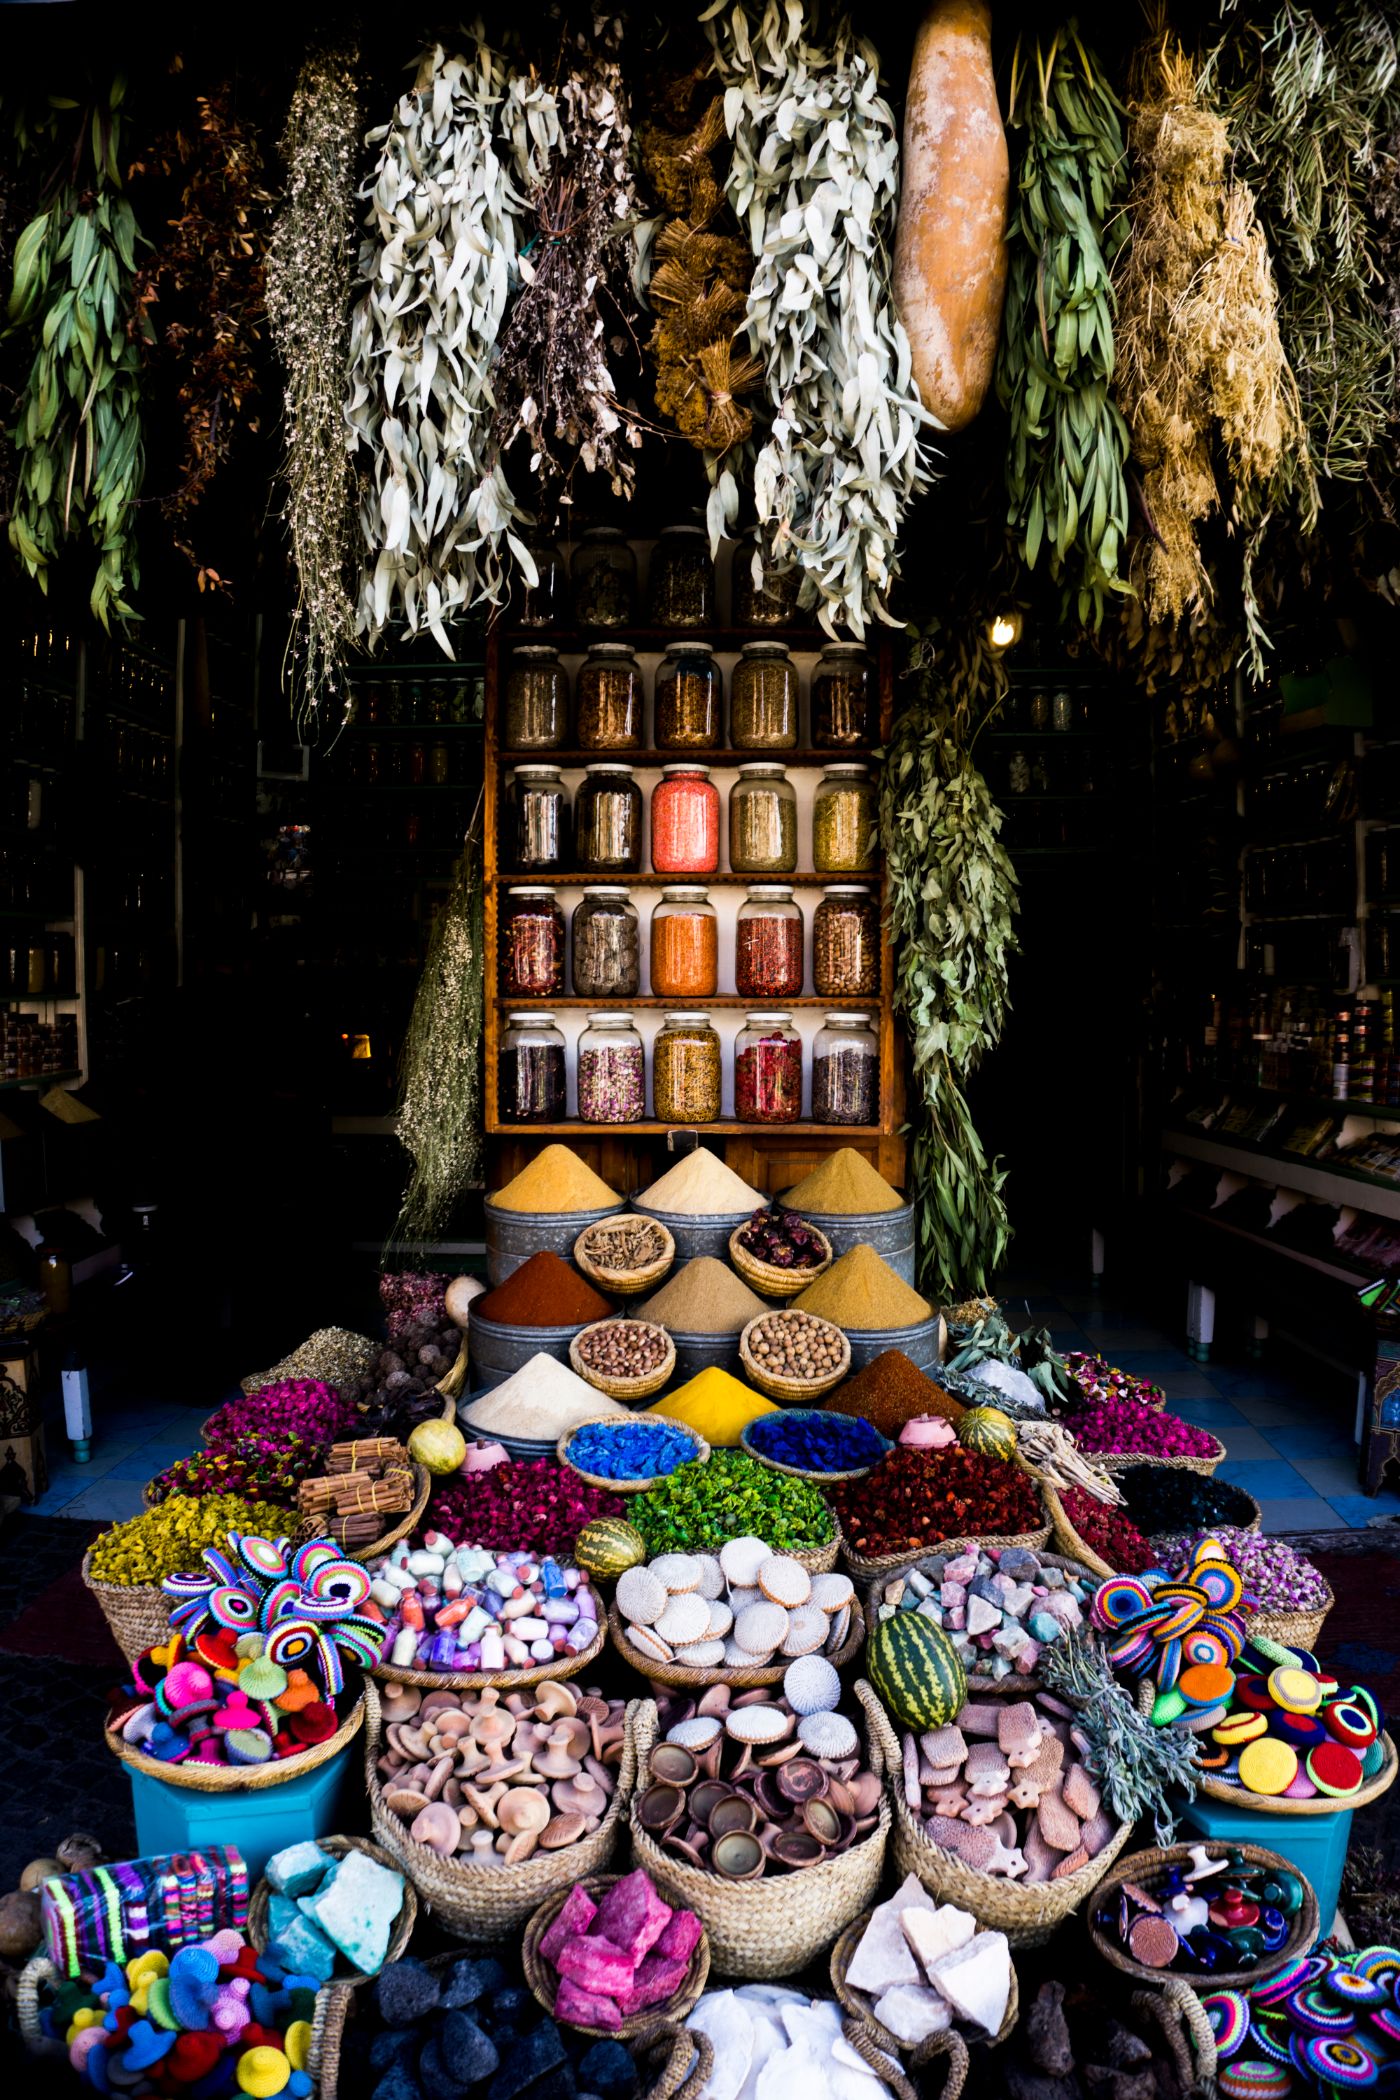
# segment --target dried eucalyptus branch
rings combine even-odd
[[[354,253],[355,187],[362,119],[358,47],[334,41],[308,54],[301,67],[281,140],[287,187],[267,257],[267,307],[273,339],[283,367],[285,448],[279,471],[298,595],[283,667],[300,720],[339,710],[355,621],[349,587],[355,530],[355,485],[345,446],[344,391]]]

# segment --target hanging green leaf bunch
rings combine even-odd
[[[395,1231],[397,1238],[430,1239],[442,1231],[462,1193],[480,1181],[483,1161],[482,1062],[484,977],[483,880],[481,806],[478,802],[446,902],[434,919],[401,1060],[398,1134],[413,1163]]]

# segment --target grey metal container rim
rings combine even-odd
[[[725,1228],[731,1231],[737,1226],[746,1222],[753,1214],[752,1208],[737,1212],[702,1214],[683,1212],[673,1212],[652,1208],[646,1205],[640,1192],[634,1192],[630,1198],[633,1209],[673,1230],[677,1226],[699,1230],[718,1231]]]
[[[487,1341],[497,1339],[507,1342],[521,1342],[536,1335],[541,1338],[540,1348],[529,1353],[550,1353],[544,1343],[571,1339],[593,1322],[589,1321],[547,1326],[512,1324],[495,1321],[476,1314],[471,1320],[471,1331]]]
[[[829,1225],[854,1230],[898,1221],[912,1215],[914,1206],[911,1198],[903,1198],[897,1207],[880,1211],[847,1213],[824,1213],[807,1207],[789,1206],[787,1202],[788,1192],[780,1192],[777,1200],[786,1207],[796,1208],[799,1215],[824,1229]]]
[[[545,1230],[558,1230],[576,1222],[579,1233],[600,1219],[623,1212],[629,1207],[625,1198],[609,1206],[585,1210],[561,1212],[530,1212],[498,1207],[487,1197],[483,1206],[486,1217],[499,1223]]]
[[[683,1347],[693,1349],[709,1346],[737,1349],[741,1330],[723,1333],[691,1332],[666,1328],[667,1332],[678,1349]]]
[[[842,1329],[852,1341],[864,1345],[877,1340],[887,1341],[896,1348],[901,1337],[920,1339],[937,1332],[941,1321],[941,1316],[936,1310],[929,1318],[904,1326],[892,1328],[860,1328],[848,1323]]]

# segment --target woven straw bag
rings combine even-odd
[[[1102,1580],[1112,1577],[1117,1571],[1092,1550],[1076,1531],[1065,1510],[1057,1489],[1050,1481],[1041,1476],[1041,1490],[1050,1519],[1054,1543],[1061,1553],[1087,1568]]]
[[[945,2054],[955,2058],[960,2048],[965,2057],[968,2039],[952,2027],[912,2045],[899,2039],[875,2017],[873,1997],[849,1984],[846,1973],[873,1914],[870,1910],[847,1926],[833,1948],[830,1963],[831,1984],[839,2003],[850,2016],[867,2024],[879,2048],[905,2058],[917,2068]],[[1019,2016],[1019,1988],[1013,1963],[1007,2004],[1001,2025],[994,2036],[978,2035],[970,2038],[975,2046],[998,2047],[1012,2033]],[[943,2098],[948,2100],[948,2085],[952,2084],[953,2068],[951,2064]],[[965,2064],[958,2081],[959,2087],[966,2075]]]
[[[642,1220],[630,1213],[615,1217],[603,1218],[584,1228],[573,1244],[572,1257],[583,1276],[610,1296],[627,1297],[640,1295],[655,1288],[668,1273],[675,1260],[675,1243],[672,1233],[657,1220]],[[586,1243],[615,1236],[620,1229],[633,1230],[640,1222],[647,1222],[662,1236],[665,1251],[646,1266],[622,1271],[608,1268],[597,1262]]]
[[[1131,2001],[1135,2010],[1158,2025],[1176,2066],[1181,2092],[1214,2092],[1218,2058],[1213,2028],[1197,1994],[1180,1978],[1164,1977],[1156,1988],[1134,1993]]]
[[[406,1952],[417,1916],[417,1899],[412,1883],[405,1876],[402,1903],[391,1932],[384,1960],[385,1964],[397,1961]],[[354,1836],[323,1836],[314,1840],[320,1849],[336,1859],[342,1859],[351,1851],[362,1852],[385,1868],[401,1872],[397,1861],[366,1839]],[[247,1935],[254,1947],[260,1954],[268,1944],[271,1886],[264,1877],[258,1883],[250,1899],[247,1920]],[[373,1979],[358,1970],[353,1976],[336,1979],[353,1989]]]
[[[893,1806],[893,1850],[896,1869],[902,1876],[912,1872],[932,1896],[970,1912],[984,1925],[1003,1930],[1012,1946],[1038,1946],[1048,1941],[1057,1926],[1090,1896],[1126,1843],[1132,1826],[1124,1822],[1101,1851],[1076,1872],[1046,1883],[1028,1886],[1005,1877],[991,1876],[969,1869],[956,1855],[928,1840],[905,1801],[902,1782],[903,1762],[899,1744],[883,1707],[871,1694],[868,1703],[873,1730],[880,1740],[884,1758],[887,1786]]]
[[[347,1746],[364,1723],[371,1686],[366,1679],[363,1695],[332,1736],[291,1756],[255,1765],[217,1765],[190,1758],[176,1764],[155,1759],[128,1743],[110,1727],[106,1730],[106,1742],[113,1754],[134,1770],[170,1785],[191,1791],[234,1795],[267,1789],[302,1776],[338,1755]]]
[[[589,1896],[600,1902],[604,1894],[624,1877],[615,1873],[588,1878],[552,1892],[532,1915],[526,1926],[522,1951],[522,1964],[527,1984],[541,2009],[554,2018],[559,1976],[540,1952],[540,1942],[575,1886],[581,1886]],[[690,2014],[704,1990],[710,1967],[709,1945],[703,1934],[690,1956],[685,1976],[674,1996],[658,2005],[621,2019],[620,2024],[605,2029],[570,2020],[569,2024],[579,2032],[601,2038],[611,2035],[626,2041],[648,2032],[658,2020],[680,2023]]]
[[[81,1573],[84,1584],[97,1600],[114,1638],[129,1664],[150,1648],[163,1644],[168,1639],[171,1602],[159,1584],[121,1585],[98,1580],[91,1572],[91,1550],[83,1555]]]
[[[825,1251],[820,1263],[798,1270],[778,1267],[763,1260],[741,1244],[741,1237],[752,1221],[746,1219],[730,1233],[728,1248],[731,1264],[745,1282],[760,1294],[779,1300],[787,1300],[797,1296],[831,1267],[834,1257],[831,1240],[815,1226],[804,1220],[815,1237],[820,1240]]]
[[[1189,1866],[1193,1847],[1184,1845],[1144,1850],[1125,1858],[1105,1877],[1096,1898],[1085,1913],[1089,1934],[1096,1952],[1112,1966],[1142,1982],[1155,1983],[1162,1973],[1136,1960],[1112,1933],[1103,1930],[1098,1915],[1106,1902],[1112,1906],[1116,1891],[1128,1881],[1152,1893],[1171,1866]],[[1252,1970],[1202,1972],[1200,1982],[1212,1991],[1230,1989],[1246,1991],[1311,1950],[1320,1930],[1319,1904],[1310,1883],[1303,1879],[1303,1901],[1291,1921],[1288,1937],[1279,1948],[1260,1956]],[[1297,1873],[1288,1860],[1273,1851],[1232,1840],[1231,1849],[1242,1854],[1247,1867],[1272,1872]]]
[[[846,1379],[850,1373],[852,1356],[849,1338],[830,1321],[823,1322],[841,1343],[841,1355],[836,1367],[818,1377],[805,1379],[776,1372],[762,1365],[753,1352],[751,1338],[754,1331],[763,1321],[783,1315],[787,1308],[772,1308],[751,1319],[741,1331],[739,1342],[740,1364],[747,1381],[767,1396],[789,1405],[814,1402]]]
[[[1019,1695],[1040,1689],[1041,1681],[1036,1673],[1021,1675],[1014,1673],[998,1678],[968,1670],[966,1680],[969,1692],[996,1692]],[[866,1621],[871,1628],[876,1625],[885,1584],[912,1569],[923,1569],[931,1555],[905,1563],[891,1575],[876,1579],[867,1588],[865,1603]],[[1088,1574],[1097,1583],[1097,1572],[1068,1557],[1041,1551],[1041,1564],[1055,1566],[1082,1576]],[[978,1540],[952,1542],[938,1549],[939,1554],[954,1553],[981,1545]]]
[[[678,1689],[700,1691],[721,1683],[741,1690],[780,1684],[792,1658],[762,1665],[706,1668],[656,1661],[643,1655],[628,1641],[624,1623],[614,1601],[609,1607],[608,1630],[614,1649],[625,1665],[644,1674],[649,1681]],[[850,1625],[844,1643],[827,1658],[838,1669],[853,1662],[865,1637],[865,1619],[858,1600],[852,1605]]]
[[[890,1825],[889,1802],[882,1793],[876,1829],[860,1843],[810,1868],[745,1882],[731,1882],[672,1858],[642,1827],[633,1808],[631,1826],[633,1855],[670,1902],[698,1913],[705,1927],[714,1964],[723,1975],[766,1979],[790,1977],[824,1952],[847,1923],[872,1903],[883,1870]],[[637,1767],[644,1773],[659,1730],[655,1703],[646,1700],[639,1707],[635,1727]],[[870,1765],[879,1777],[883,1772],[882,1746],[868,1730]],[[855,1687],[868,1715],[873,1694],[859,1681]]]
[[[628,1703],[617,1786],[599,1829],[560,1851],[535,1854],[521,1864],[484,1866],[445,1857],[413,1840],[407,1827],[386,1805],[377,1765],[383,1742],[382,1713],[374,1684],[366,1683],[368,1718],[365,1741],[366,1780],[374,1838],[412,1881],[423,1903],[445,1929],[471,1942],[489,1941],[514,1935],[548,1896],[608,1867],[625,1824],[637,1767],[635,1736],[637,1702]]]

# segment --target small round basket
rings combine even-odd
[[[121,1585],[96,1579],[91,1572],[91,1550],[83,1556],[81,1571],[82,1581],[97,1600],[115,1640],[127,1662],[131,1663],[148,1649],[163,1644],[169,1635],[169,1615],[173,1604],[159,1584]]]
[[[360,1852],[402,1877],[404,1886],[401,1908],[391,1930],[384,1965],[398,1960],[406,1951],[417,1915],[417,1897],[412,1883],[404,1873],[399,1862],[367,1839],[356,1836],[324,1836],[315,1840],[322,1851],[339,1861],[352,1851]],[[259,1880],[249,1902],[247,1931],[254,1948],[261,1954],[269,1940],[270,1885],[265,1878]],[[367,1973],[354,1969],[350,1974],[336,1979],[354,1988],[372,1979]]]
[[[901,2057],[915,2069],[945,2054],[955,2055],[960,2044],[995,2048],[1008,2038],[1019,2018],[1019,1992],[1014,1962],[1011,1967],[1011,1984],[1004,2016],[996,2034],[965,2034],[950,2028],[912,2045],[898,2038],[875,2017],[873,1996],[848,1984],[847,1971],[874,1913],[869,1909],[847,1926],[833,1947],[830,1960],[830,1975],[834,1993],[842,2008],[855,2019],[865,2022],[880,2048]]]
[[[591,1473],[576,1463],[570,1455],[570,1445],[583,1428],[597,1426],[625,1426],[625,1419],[614,1415],[597,1417],[576,1424],[560,1437],[556,1449],[557,1458],[586,1483],[607,1491],[623,1495],[649,1491],[667,1476],[659,1474],[638,1478],[618,1480]],[[647,1421],[675,1429],[693,1445],[690,1459],[682,1463],[701,1463],[709,1458],[711,1448],[706,1440],[687,1424],[665,1415],[648,1412]]]
[[[573,1260],[582,1274],[591,1282],[611,1295],[625,1298],[640,1295],[656,1287],[668,1273],[677,1258],[674,1236],[659,1221],[640,1218],[634,1214],[621,1214],[595,1221],[580,1233],[573,1246]],[[618,1269],[600,1262],[596,1257],[600,1248],[635,1235],[640,1227],[660,1235],[664,1244],[662,1253],[641,1266]]]
[[[741,1245],[741,1237],[752,1221],[747,1219],[730,1233],[729,1244],[730,1261],[741,1277],[762,1295],[783,1299],[797,1296],[829,1268],[833,1260],[833,1250],[830,1240],[814,1226],[808,1227],[824,1249],[822,1261],[799,1270],[779,1267],[761,1260]]]
[[[414,1482],[413,1499],[408,1511],[396,1517],[390,1529],[373,1541],[349,1549],[357,1560],[366,1560],[383,1555],[418,1528],[426,1511],[433,1480],[426,1467],[415,1463],[413,1467]],[[295,1537],[298,1543],[327,1536],[327,1514],[321,1513],[313,1516],[297,1516],[295,1523]]]
[[[792,1657],[753,1666],[718,1666],[706,1668],[653,1660],[631,1644],[624,1622],[614,1603],[609,1606],[608,1629],[615,1651],[624,1662],[645,1676],[650,1683],[663,1684],[674,1689],[698,1691],[725,1684],[739,1691],[780,1684]],[[839,1669],[856,1660],[865,1637],[865,1618],[859,1599],[850,1606],[851,1615],[845,1639],[826,1659]]]
[[[1141,1981],[1160,1984],[1167,1977],[1211,1990],[1233,1989],[1246,1991],[1311,1950],[1320,1930],[1319,1906],[1311,1885],[1302,1876],[1303,1901],[1291,1921],[1289,1936],[1281,1947],[1260,1957],[1253,1969],[1237,1971],[1194,1971],[1188,1968],[1156,1969],[1136,1961],[1103,1922],[1107,1913],[1116,1912],[1119,1892],[1124,1883],[1133,1883],[1151,1895],[1173,1866],[1190,1866],[1192,1846],[1182,1845],[1141,1851],[1119,1860],[1100,1883],[1087,1910],[1088,1929],[1095,1951],[1112,1966]],[[1242,1854],[1246,1867],[1297,1875],[1289,1861],[1275,1852],[1231,1838],[1230,1850]]]
[[[600,1617],[596,1638],[577,1654],[566,1652],[546,1662],[531,1662],[525,1666],[493,1672],[436,1672],[395,1665],[386,1660],[376,1665],[371,1675],[384,1682],[415,1686],[428,1690],[457,1690],[496,1687],[504,1693],[521,1690],[548,1679],[565,1679],[575,1676],[591,1665],[602,1652],[606,1639],[606,1628]]]
[[[799,1403],[815,1400],[839,1384],[849,1375],[851,1366],[851,1347],[849,1339],[833,1322],[821,1322],[840,1342],[840,1357],[837,1366],[819,1377],[805,1380],[781,1375],[764,1368],[753,1353],[752,1342],[755,1329],[769,1321],[783,1322],[791,1316],[786,1309],[776,1309],[756,1316],[741,1331],[739,1345],[741,1366],[749,1382],[769,1397],[784,1403]]]
[[[585,1327],[572,1337],[569,1348],[569,1361],[573,1370],[589,1384],[610,1398],[626,1403],[641,1401],[660,1391],[674,1374],[676,1362],[675,1346],[670,1334],[655,1322],[635,1321],[628,1324],[645,1328],[664,1342],[664,1354],[660,1367],[635,1377],[624,1378],[611,1376],[590,1367],[584,1360],[579,1344],[602,1329],[622,1324],[620,1316],[610,1315]]]
[[[124,1741],[120,1733],[108,1727],[105,1732],[108,1750],[132,1770],[175,1787],[195,1792],[235,1796],[249,1791],[261,1791],[301,1777],[338,1755],[353,1739],[366,1720],[365,1698],[360,1698],[331,1737],[292,1756],[256,1765],[216,1765],[193,1759],[172,1763],[151,1757]]]
[[[828,1422],[831,1418],[820,1410],[795,1408],[786,1410],[783,1417],[761,1417],[745,1426],[740,1438],[741,1448],[758,1462],[776,1471],[804,1479],[818,1486],[830,1485],[865,1477],[879,1461],[873,1459],[869,1465],[846,1470],[822,1472],[793,1466],[768,1456],[751,1438],[756,1424],[766,1420],[788,1419],[800,1422],[808,1418]],[[882,1450],[879,1457],[884,1457],[894,1447],[888,1439],[881,1438]]]
[[[614,1873],[585,1878],[553,1891],[530,1917],[525,1929],[521,1958],[525,1979],[535,1999],[545,2012],[554,2018],[559,1976],[540,1951],[540,1942],[575,1886],[581,1886],[597,1903],[623,1877]],[[607,2038],[626,2040],[650,2031],[658,2020],[679,2023],[692,2011],[703,1992],[710,1965],[708,1938],[704,1931],[692,1952],[684,1980],[673,1997],[633,2015],[623,2017],[619,2025],[606,2028],[566,2022],[576,2032]]]

